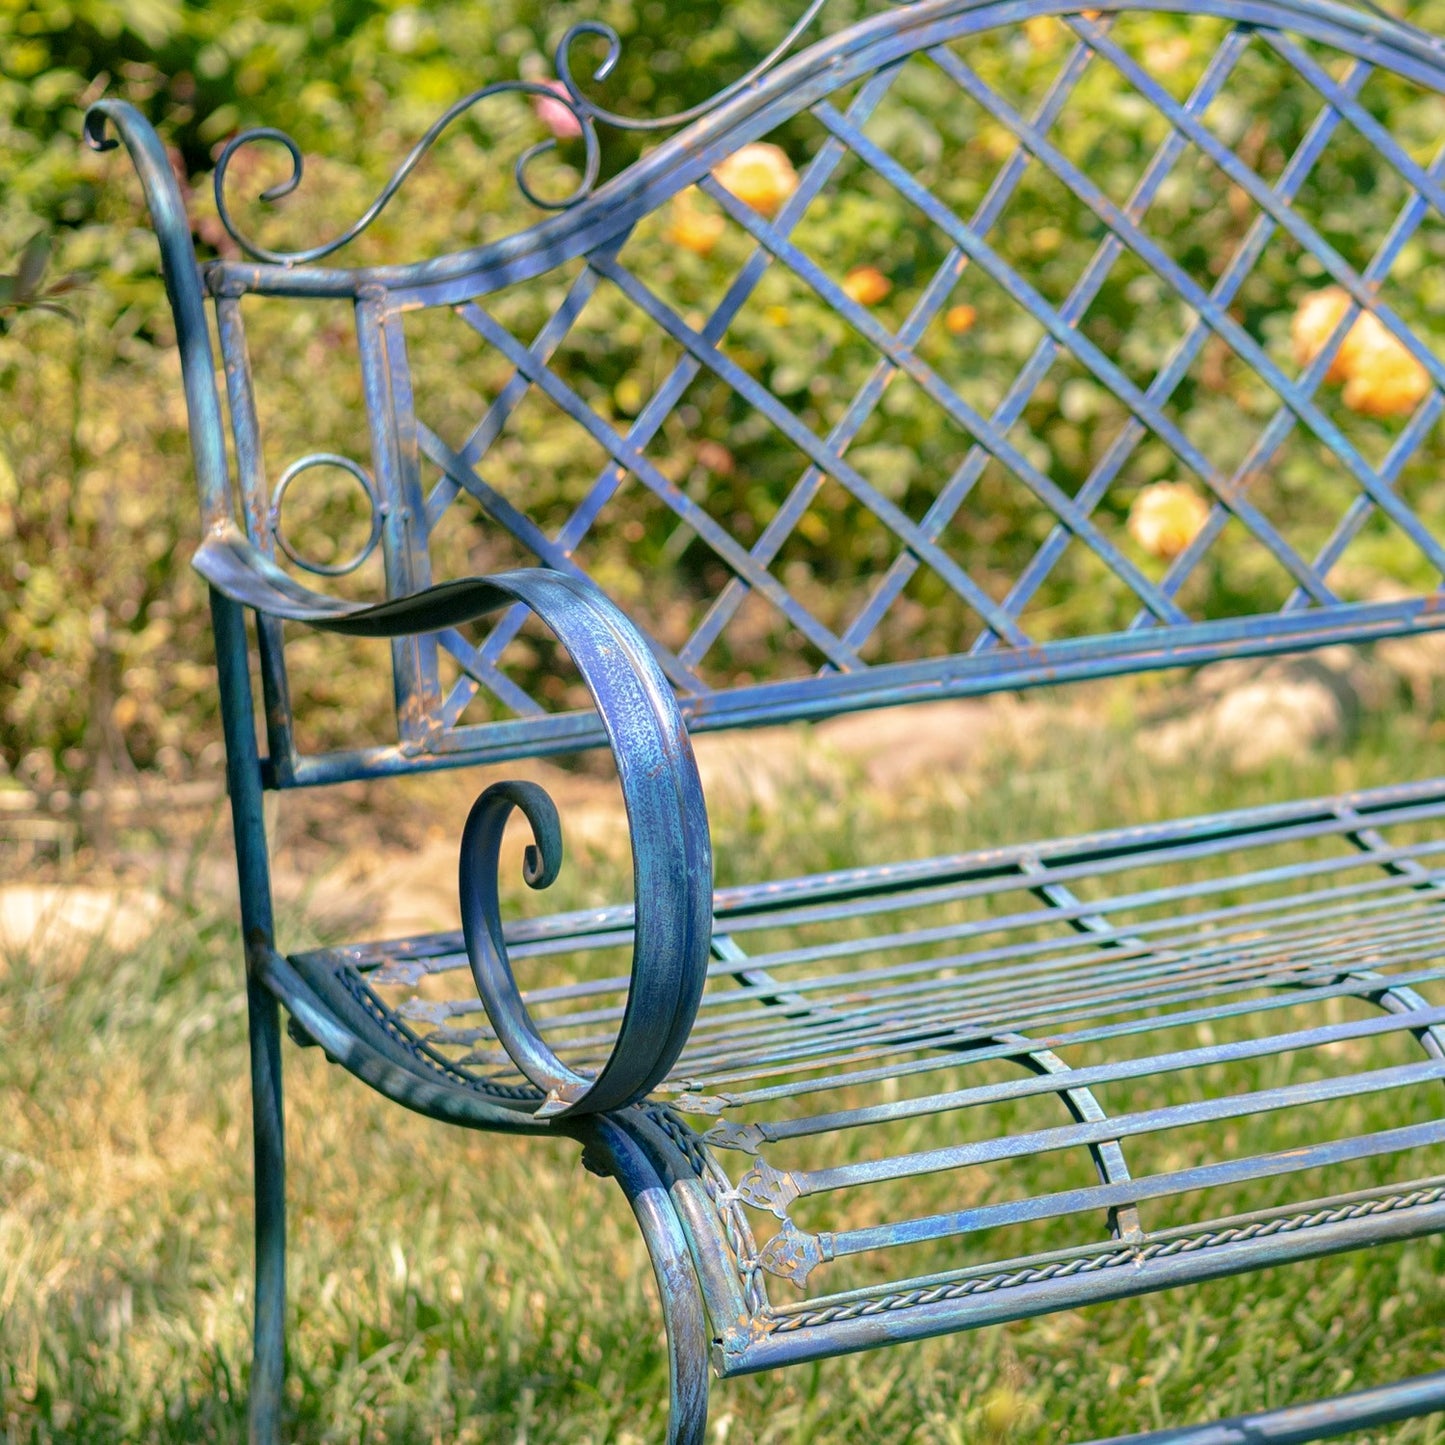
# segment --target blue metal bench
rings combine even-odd
[[[519,81],[466,96],[423,140],[374,208],[333,243],[286,255],[243,237],[223,190],[231,157],[258,136],[300,151],[275,131],[237,138],[216,171],[223,220],[252,259],[196,264],[181,199],[159,140],[133,107],[102,100],[86,120],[92,146],[119,132],[144,182],[178,330],[205,533],[195,564],[211,586],[247,953],[257,1186],[257,1304],[251,1438],[277,1439],[283,1370],[284,1225],[280,1009],[294,1034],[407,1108],[466,1127],[576,1137],[588,1165],[625,1189],[655,1263],[670,1343],[673,1440],[703,1439],[708,1369],[731,1376],[1436,1232],[1445,1225],[1444,779],[1079,837],[714,890],[709,824],[687,734],[1434,630],[1445,624],[1445,498],[1430,465],[1445,378],[1427,261],[1445,211],[1445,49],[1409,26],[1319,0],[1090,0],[919,0],[798,49],[815,3],[777,52],[617,176],[599,184],[600,131],[631,124],[590,101],[568,66],[579,28],[558,54],[563,91]],[[262,792],[596,747],[611,748],[630,818],[636,904],[502,923],[496,878],[502,828],[515,810],[531,825],[526,881],[545,888],[562,861],[557,811],[531,783],[488,787],[461,837],[460,932],[290,953],[273,928]],[[442,129],[478,100],[510,89],[560,107],[579,139],[582,183],[552,217],[477,250],[403,265],[346,269],[320,263],[363,230]],[[350,456],[266,457],[244,331],[253,304],[350,306],[369,431]],[[305,752],[293,729],[286,622],[391,642],[397,736],[345,751]],[[739,520],[667,466],[665,427],[697,428],[704,393],[735,436],[790,448],[797,467],[762,478],[767,514]],[[494,478],[495,449],[524,404],[584,433],[603,461],[572,490],[570,514],[541,520]],[[1445,1371],[1345,1398],[1157,1436],[1179,1441],[1305,1440],[1445,1408]],[[375,509],[367,547],[349,563],[308,563],[279,526],[281,493],[319,464],[349,470]],[[651,574],[630,621],[583,567],[625,497],[671,513],[697,565]],[[650,388],[623,411],[599,404],[573,343],[601,344],[587,306],[606,296],[666,343]],[[424,318],[478,335],[494,377],[471,432],[439,421],[419,370]],[[674,298],[631,250],[681,204],[735,246],[711,293]],[[531,695],[507,650],[533,613],[570,653],[594,706]],[[433,536],[462,507],[532,563],[482,580],[440,574]],[[775,285],[829,323],[814,352],[821,388],[760,362],[747,327],[790,324]],[[860,276],[816,249],[808,218],[851,193],[873,206],[878,266]],[[786,566],[833,521],[878,537],[878,567],[860,583]],[[1056,238],[1017,236],[1009,203],[1030,186],[1053,187],[1061,230],[1088,243],[1077,269],[1049,269]],[[946,436],[901,486],[878,469],[903,394]],[[1106,131],[1148,141],[1129,186],[1079,153],[1074,104],[1084,94]],[[1188,204],[1237,208],[1230,254],[1189,255]],[[1127,283],[1139,326],[1169,318],[1162,342],[1096,323],[1095,299]],[[715,661],[736,623],[765,618],[771,664]],[[1048,84],[1009,89],[1042,24],[1054,27]],[[1386,1092],[1394,1127],[1341,1133],[1348,1101]],[[1054,1154],[1067,1187],[1029,1193],[1014,1161]],[[302,578],[377,569],[371,605]],[[1112,420],[1091,449],[1047,427],[1089,409]],[[546,308],[525,336],[494,303],[530,288]],[[1040,524],[1003,539],[986,522],[1001,496]],[[1162,499],[1164,539],[1124,520],[1146,492]],[[1083,613],[1039,604],[1061,577],[1094,605]],[[1433,117],[1433,139],[1390,133],[1383,113]],[[1328,159],[1353,146],[1346,220]],[[724,164],[739,153],[778,182],[770,195]],[[226,410],[218,392],[207,305],[219,334]],[[1138,44],[1164,14],[1173,49]],[[682,599],[668,626],[652,590]],[[1288,1054],[1292,1075],[1250,1072]]]

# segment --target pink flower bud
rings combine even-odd
[[[544,96],[532,94],[532,105],[537,116],[557,139],[574,139],[581,136],[582,128],[577,116],[567,104]],[[569,98],[569,93],[562,80],[555,79],[539,82],[548,90],[561,97]]]

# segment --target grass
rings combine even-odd
[[[225,908],[193,891],[148,944],[121,957],[99,949],[73,969],[14,957],[0,984],[0,1440],[18,1443],[243,1440],[251,1290],[249,1118],[237,931]],[[297,1442],[644,1442],[662,1438],[667,1371],[648,1262],[619,1191],[583,1173],[573,1145],[464,1134],[397,1111],[308,1051],[287,1050],[291,1218],[289,1399]],[[1445,1242],[1429,1240],[715,1386],[708,1438],[715,1442],[904,1441],[925,1445],[1071,1440],[1268,1407],[1439,1367],[1445,1356]],[[833,783],[787,794],[785,809],[740,803],[714,808],[721,873],[797,870],[1083,828],[1441,772],[1441,739],[1422,716],[1369,719],[1348,751],[1242,777],[1221,768],[1155,766],[1130,743],[1135,692],[1105,695],[1106,725],[1057,728],[1052,740],[899,799],[866,790],[845,764]],[[600,843],[564,871],[559,907],[621,889],[625,862]],[[1445,1442],[1445,1422],[1417,1421],[1355,1438],[1406,1445]]]

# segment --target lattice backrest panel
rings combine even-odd
[[[352,579],[364,595],[405,592],[447,575],[536,564],[587,573],[645,628],[695,727],[727,726],[1438,626],[1445,547],[1440,417],[1445,333],[1445,59],[1414,35],[1334,9],[1230,5],[1211,15],[935,3],[900,7],[797,56],[555,219],[461,258],[393,271],[316,273],[354,321],[369,438],[339,422],[334,447],[377,501],[376,554]],[[543,751],[593,736],[555,659],[519,614],[395,650],[397,707],[408,756]],[[225,265],[211,275],[213,291],[297,291],[306,269]],[[270,543],[277,486],[258,450],[246,483],[253,534]]]

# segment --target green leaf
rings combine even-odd
[[[22,302],[27,301],[35,295],[48,263],[50,252],[50,241],[45,233],[41,232],[32,237],[22,252],[15,279],[15,297]]]
[[[72,292],[86,285],[89,278],[84,273],[72,272],[55,280],[46,288],[45,295],[51,297]]]

